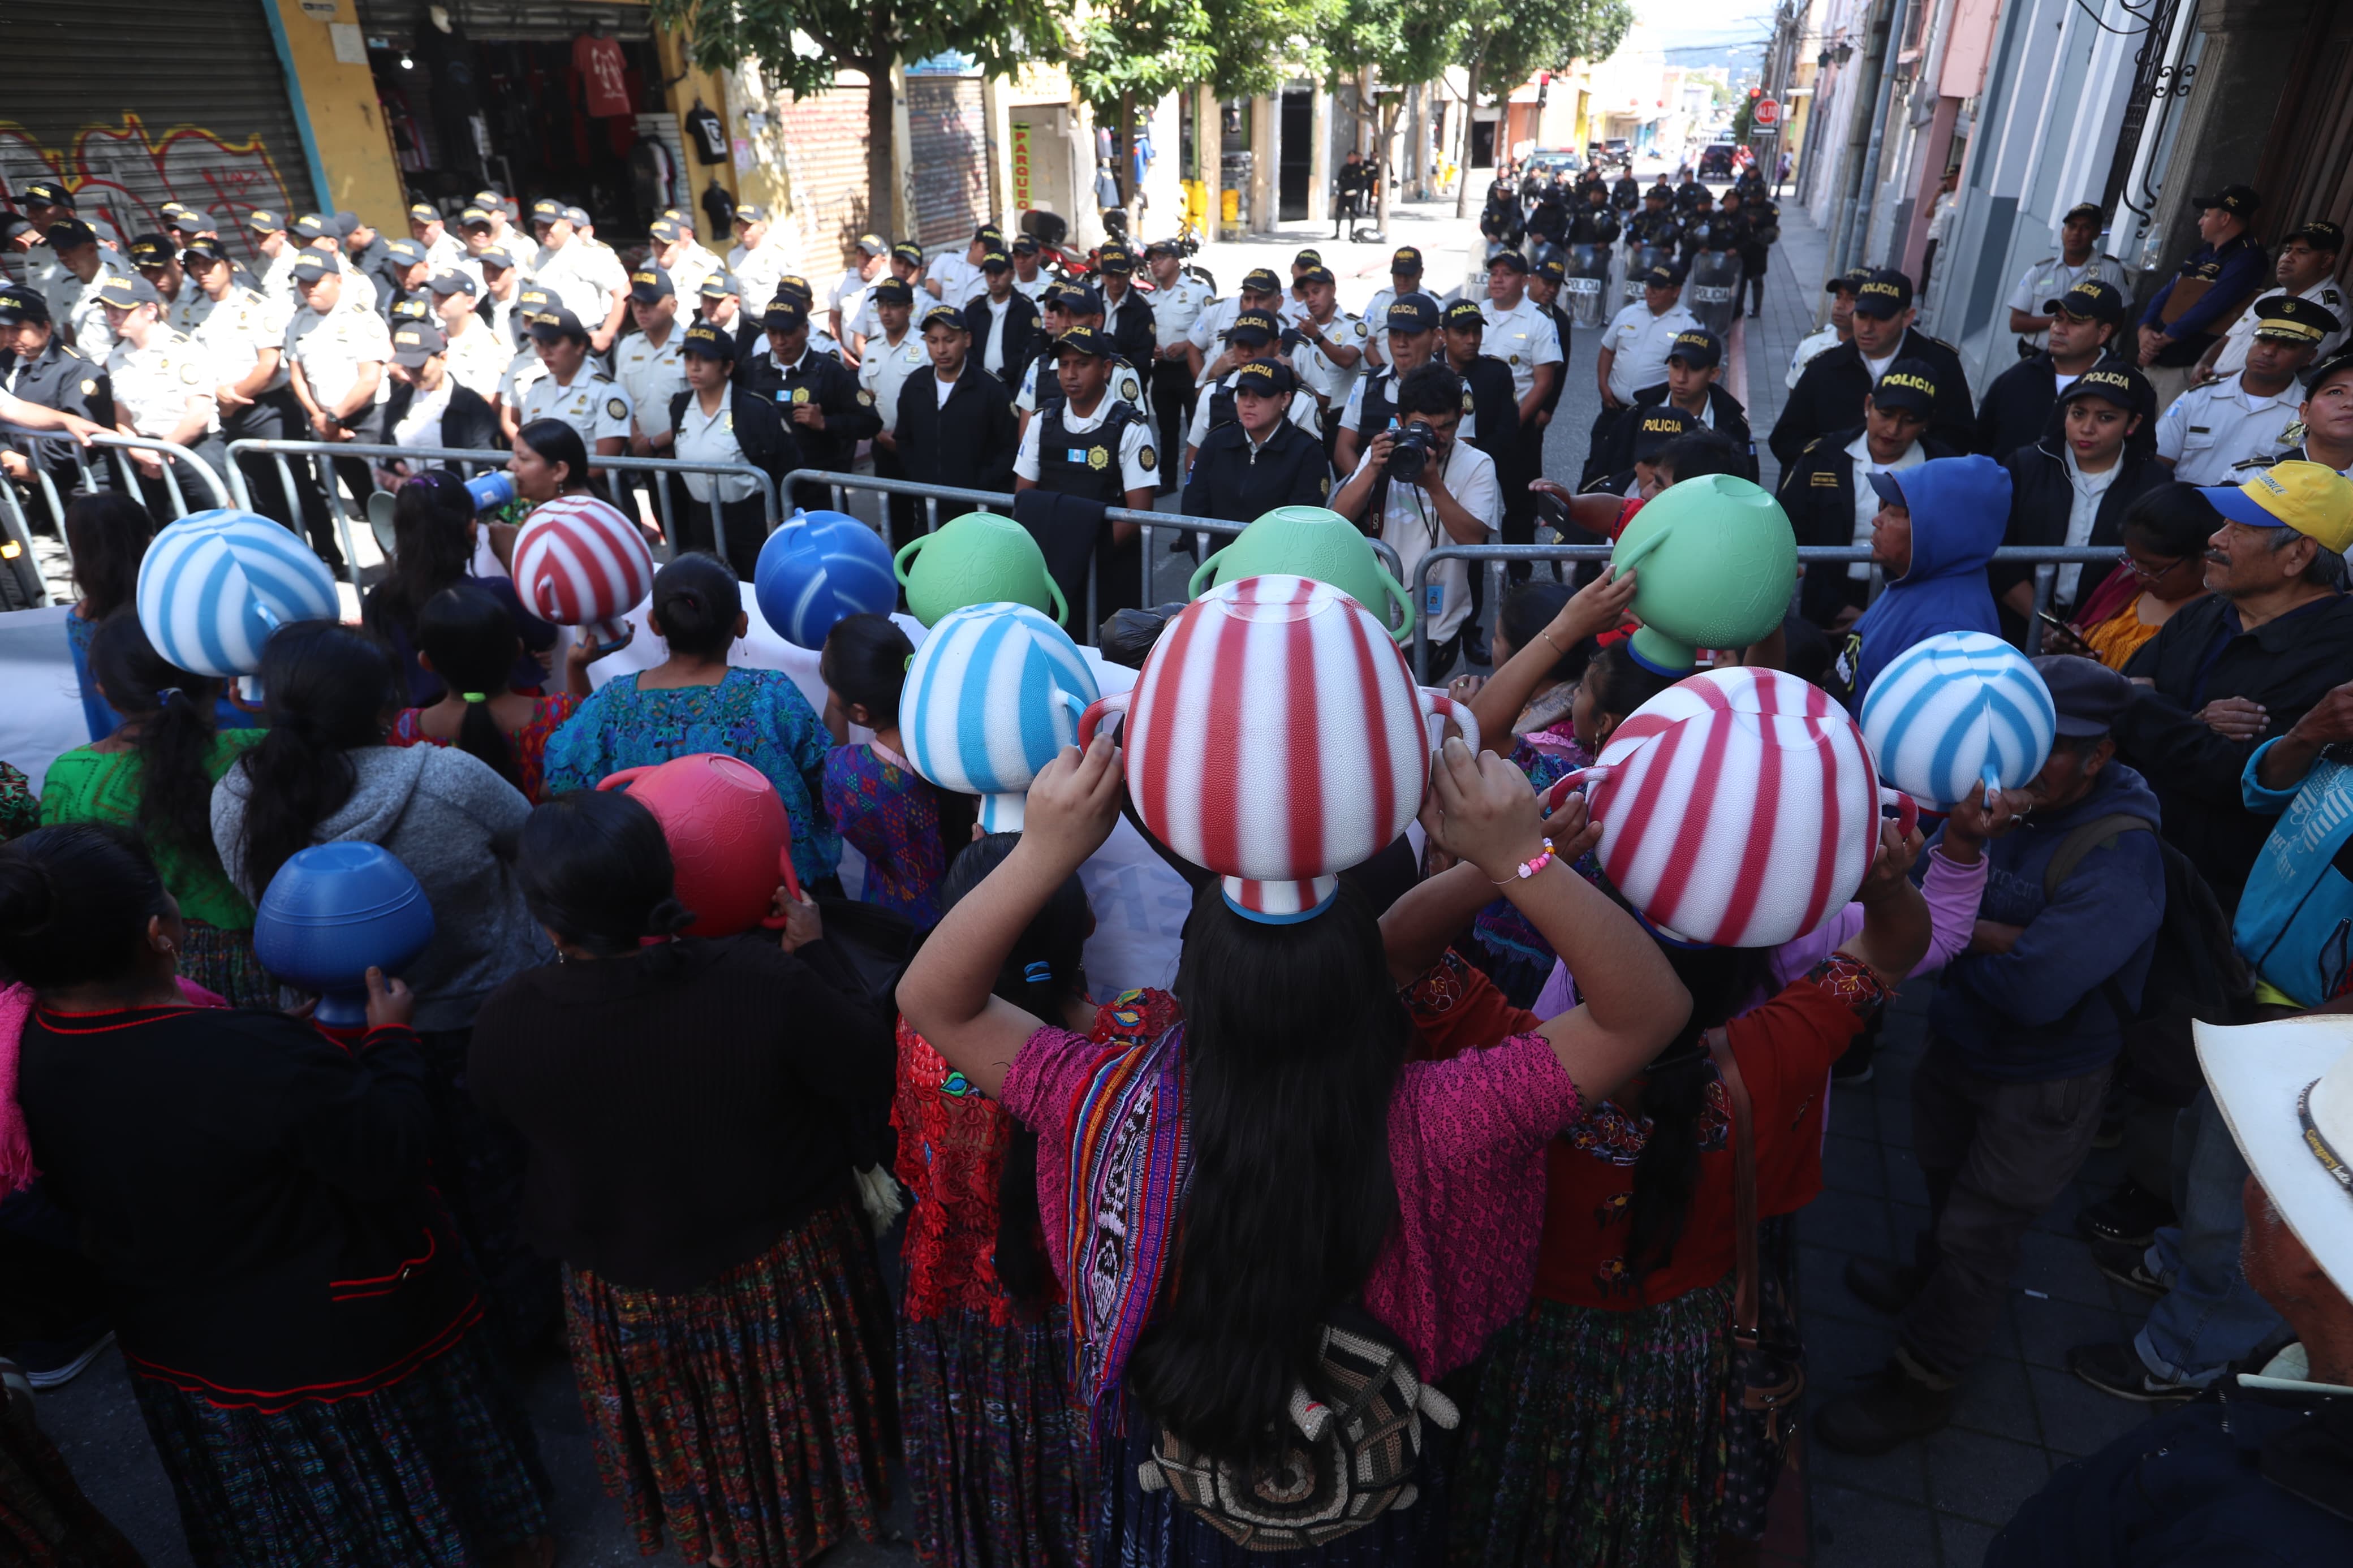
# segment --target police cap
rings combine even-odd
[[[1296,389],[1298,381],[1292,368],[1279,358],[1250,362],[1235,373],[1233,389],[1237,395],[1247,393],[1256,395],[1272,396],[1287,395]]]
[[[2059,298],[2045,301],[2042,307],[2045,314],[2064,313],[2078,318],[2120,324],[2126,319],[2127,308],[2122,294],[2111,284],[2098,279],[2085,279],[2076,283]]]
[[[1452,301],[1445,307],[1442,319],[1445,328],[1453,331],[1476,329],[1482,331],[1486,324],[1484,314],[1479,302],[1464,299]]]
[[[445,296],[461,293],[470,296],[480,295],[480,287],[471,275],[456,268],[446,268],[431,276],[427,286],[432,293],[438,296]]]
[[[1633,458],[1638,462],[1651,462],[1661,448],[1672,440],[1701,427],[1701,423],[1694,416],[1671,404],[1641,405],[1634,411],[1637,420],[1633,432]]]
[[[1257,310],[1245,310],[1237,315],[1227,334],[1230,342],[1246,344],[1261,344],[1273,341],[1279,334],[1278,319],[1271,313]]]
[[[1723,345],[1715,333],[1704,329],[1691,329],[1681,332],[1672,340],[1667,358],[1670,363],[1680,358],[1692,369],[1704,370],[1715,368],[1722,363]]]
[[[655,266],[646,265],[635,269],[630,276],[630,295],[633,300],[643,303],[654,303],[664,298],[674,298],[676,292],[674,283],[666,270]]]
[[[396,238],[385,241],[385,251],[404,267],[420,264],[427,260],[427,254],[424,247],[412,238]]]
[[[1910,307],[1914,298],[1913,286],[1907,275],[1897,268],[1873,269],[1859,284],[1856,290],[1856,311],[1878,318],[1892,318]]]
[[[744,203],[735,208],[732,220],[733,225],[742,226],[769,221],[769,214],[765,206],[755,203]]]
[[[142,278],[117,273],[109,275],[95,291],[96,297],[102,305],[131,310],[142,303],[161,306],[163,298],[151,282]]]
[[[2316,251],[2333,255],[2342,251],[2344,239],[2343,229],[2336,223],[2324,220],[2316,220],[2303,225],[2282,237],[2282,245],[2302,240]]]
[[[904,262],[920,268],[924,259],[923,250],[919,244],[910,241],[900,243],[892,247],[891,253],[892,259]]]
[[[1010,271],[1013,265],[1010,256],[1001,249],[991,249],[985,252],[979,264],[984,272]]]
[[[2300,344],[2316,344],[2324,338],[2340,330],[2343,325],[2335,314],[2317,303],[2296,295],[2282,295],[2258,301],[2253,310],[2258,321],[2253,336]]]
[[[885,278],[876,283],[871,291],[871,297],[876,302],[911,307],[913,301],[913,288],[907,280],[896,278]]]
[[[968,332],[968,325],[960,310],[944,301],[934,303],[923,312],[920,330],[926,332],[934,326],[948,328],[959,332]]]
[[[257,234],[265,235],[284,230],[286,225],[282,216],[270,209],[256,208],[248,211],[246,220],[247,227]]]
[[[501,270],[512,269],[516,264],[511,254],[502,247],[492,246],[485,248],[471,258],[479,265],[487,268],[494,268]]]
[[[1394,277],[1404,276],[1419,277],[1424,269],[1424,259],[1419,247],[1402,247],[1393,252],[1389,273]]]
[[[1870,398],[1875,408],[1905,410],[1926,417],[1934,414],[1936,403],[1936,372],[1932,365],[1915,357],[1894,361],[1873,386]]]
[[[715,268],[705,276],[698,290],[702,299],[714,300],[740,293],[739,285],[732,273],[723,268]]]
[[[551,340],[561,338],[575,338],[586,341],[588,334],[579,319],[572,310],[560,305],[551,303],[529,316],[529,330],[533,339]]]
[[[97,244],[97,232],[88,224],[77,219],[69,219],[53,225],[47,229],[47,241],[54,250],[60,251]]]
[[[1415,292],[1398,296],[1388,308],[1385,327],[1388,331],[1413,334],[1433,331],[1440,325],[1440,315],[1436,303],[1425,294]]]
[[[297,285],[305,286],[315,283],[329,276],[339,275],[340,271],[332,258],[319,251],[310,249],[298,258],[290,268],[290,277]]]
[[[207,270],[212,265],[228,262],[230,258],[222,242],[215,237],[199,237],[189,242],[180,254],[183,266],[191,270]]]
[[[1271,268],[1258,268],[1246,274],[1240,284],[1240,292],[1281,295],[1284,290],[1284,284]]]
[[[1072,316],[1101,316],[1104,308],[1101,297],[1091,289],[1076,285],[1067,285],[1060,289],[1049,290],[1044,300],[1045,308],[1060,310]]]
[[[2084,396],[2096,396],[2131,413],[2147,416],[2155,413],[2156,395],[2153,387],[2137,368],[2118,363],[2103,363],[2079,376],[2060,396],[2059,401],[2064,404]]]
[[[174,247],[169,236],[160,233],[146,233],[135,237],[129,244],[129,254],[134,267],[142,268],[152,267],[160,268],[171,261],[174,254]]]
[[[788,296],[779,296],[771,301],[763,313],[762,325],[765,331],[787,332],[806,327],[810,320],[807,308],[797,300]]]
[[[2243,219],[2251,217],[2262,205],[2262,197],[2253,187],[2243,184],[2232,184],[2211,195],[2192,197],[2190,205],[2200,211],[2218,207]]]
[[[1116,358],[1116,345],[1108,334],[1091,327],[1078,325],[1055,338],[1050,353],[1057,360],[1066,353],[1076,353],[1086,356],[1106,359]]]
[[[49,322],[51,315],[46,300],[38,291],[25,286],[0,286],[0,326],[13,326],[27,322],[37,324]]]
[[[733,338],[709,321],[698,319],[686,327],[681,344],[682,353],[717,360],[733,360],[736,351]]]
[[[21,205],[43,205],[73,211],[76,205],[72,195],[63,184],[48,180],[36,180],[26,183],[20,189],[17,199]]]
[[[422,366],[427,361],[446,352],[447,337],[438,326],[428,321],[403,322],[392,334],[393,363],[413,369]]]

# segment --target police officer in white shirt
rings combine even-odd
[[[923,338],[912,331],[913,293],[903,284],[892,280],[874,289],[874,306],[881,331],[868,340],[868,351],[858,369],[859,386],[871,394],[884,430],[896,429],[900,390],[909,377],[930,365]]]
[[[632,456],[667,457],[673,439],[669,413],[671,398],[686,386],[681,323],[676,321],[680,302],[671,281],[660,268],[646,265],[631,274],[630,309],[638,331],[621,339],[614,353],[614,377],[628,395],[634,415],[628,447]]]
[[[727,269],[734,278],[746,312],[757,316],[774,298],[777,279],[791,266],[791,259],[774,236],[767,208],[754,202],[737,206],[732,222],[736,243],[727,255]]]
[[[1366,347],[1367,369],[1377,369],[1387,363],[1384,324],[1388,320],[1388,307],[1402,295],[1421,292],[1425,265],[1422,252],[1416,247],[1399,247],[1392,255],[1389,283],[1375,292],[1361,317],[1370,329]]]
[[[1547,314],[1526,295],[1527,258],[1514,249],[1498,256],[1489,267],[1487,298],[1481,307],[1485,324],[1482,351],[1504,361],[1512,373],[1523,428],[1537,429],[1535,417],[1546,392],[1561,376],[1565,364],[1557,330]]]
[[[657,218],[649,227],[652,243],[647,260],[669,275],[678,299],[691,301],[699,298],[703,279],[724,266],[721,258],[701,245],[691,226],[670,217]]]
[[[1678,267],[1659,264],[1642,277],[1643,300],[1620,309],[1605,331],[1596,361],[1601,406],[1590,435],[1591,446],[1583,482],[1589,483],[1606,465],[1606,437],[1620,411],[1632,405],[1636,392],[1662,381],[1675,338],[1683,331],[1701,330],[1696,318],[1681,302],[1683,274]]]
[[[1051,345],[1078,328],[1102,329],[1103,310],[1100,297],[1083,287],[1065,286],[1049,295],[1040,317],[1049,345],[1028,365],[1014,406],[1022,420],[1025,433],[1033,414],[1060,402],[1061,395]],[[1129,405],[1148,423],[1150,411],[1141,372],[1119,356],[1114,343],[1109,352],[1108,395]]]
[[[2063,298],[2076,283],[2089,279],[2108,282],[2128,298],[2131,292],[2122,263],[2094,249],[2105,217],[2100,205],[2086,201],[2070,209],[2061,221],[2061,256],[2038,260],[2022,274],[2010,299],[2009,330],[2018,335],[2018,357],[2028,358],[2047,347],[2051,318],[2045,309],[2048,301]]]
[[[1206,284],[1184,273],[1180,247],[1171,239],[1148,244],[1144,256],[1155,286],[1147,300],[1155,317],[1156,345],[1147,384],[1157,416],[1163,450],[1174,450],[1180,432],[1189,424],[1194,409],[1202,352],[1191,341],[1191,329],[1216,297]],[[1174,488],[1174,475],[1164,479],[1164,492]]]
[[[1367,443],[1356,468],[1329,501],[1332,510],[1366,528],[1396,549],[1409,586],[1422,557],[1442,543],[1480,544],[1490,542],[1503,523],[1503,500],[1493,459],[1459,436],[1463,391],[1461,380],[1447,365],[1432,363],[1409,371],[1396,389],[1401,429],[1379,431]],[[1433,569],[1419,610],[1433,641],[1430,668],[1433,676],[1443,675],[1456,661],[1467,626],[1474,636],[1468,563],[1458,560],[1442,563]]]
[[[96,230],[80,219],[68,219],[48,229],[48,242],[60,268],[45,290],[52,318],[65,328],[72,347],[97,364],[104,363],[115,342],[97,296],[108,277],[132,275],[114,255],[100,247]]]
[[[2340,321],[2340,329],[2323,337],[2315,361],[2329,358],[2347,339],[2346,326],[2353,324],[2353,307],[2335,279],[2343,243],[2343,230],[2333,222],[2316,221],[2304,225],[2283,237],[2275,264],[2275,288],[2253,301],[2253,307],[2282,295],[2298,295],[2327,310]],[[2226,333],[2205,352],[2192,380],[2227,379],[2239,374],[2244,365],[2247,348],[2261,319],[2254,307],[2242,311]]]
[[[93,294],[115,342],[105,364],[113,391],[116,427],[122,433],[168,441],[188,448],[217,473],[226,468],[226,453],[219,437],[214,389],[218,382],[206,352],[164,322],[162,296],[146,279],[117,274],[107,276]],[[174,515],[163,479],[164,457],[139,449],[129,454],[151,509],[161,518]],[[175,475],[188,510],[201,510],[215,504],[210,490],[184,465]]]
[[[1364,371],[1370,333],[1365,321],[1336,308],[1335,279],[1329,268],[1319,264],[1301,273],[1297,284],[1303,313],[1293,327],[1300,338],[1290,358],[1301,385],[1314,395],[1317,419],[1315,433],[1328,444],[1356,381]]]
[[[283,216],[273,210],[256,208],[247,214],[246,224],[263,263],[254,287],[290,312],[298,306],[290,273],[301,248],[288,235]]]
[[[224,443],[248,439],[310,438],[300,409],[288,388],[290,374],[284,361],[285,334],[292,310],[236,278],[231,261],[218,238],[201,238],[191,243],[179,258],[193,288],[171,311],[171,324],[206,352],[216,379],[215,396]],[[289,503],[271,459],[248,453],[237,458],[259,510],[290,528],[296,525],[297,512]]]
[[[1016,491],[1036,489],[1139,511],[1152,509],[1160,462],[1146,417],[1113,394],[1112,386],[1118,365],[1114,346],[1105,332],[1082,325],[1061,335],[1039,359],[1056,381],[1055,395],[1027,425],[1014,467]],[[1097,618],[1142,602],[1140,523],[1105,522],[1094,552]]]
[[[976,229],[962,256],[944,253],[932,260],[923,287],[944,302],[961,309],[986,287],[981,269],[982,258],[989,251],[1005,249],[1005,242],[999,231],[992,225],[985,225]]]
[[[1240,314],[1248,309],[1274,316],[1280,324],[1290,325],[1297,310],[1274,271],[1261,267],[1245,274],[1237,295],[1231,299],[1212,298],[1194,321],[1188,341],[1197,351],[1200,363],[1196,384],[1203,387],[1230,372],[1241,360],[1229,352],[1226,335]]]
[[[521,426],[522,404],[534,385],[546,375],[546,366],[529,331],[533,318],[556,307],[556,301],[549,292],[533,282],[518,289],[512,321],[516,351],[501,374],[495,403],[502,435],[511,441]]]
[[[480,286],[470,273],[452,268],[434,275],[427,286],[432,318],[443,334],[448,372],[486,399],[493,398],[512,351],[512,340],[502,337],[484,320],[478,308]]]
[[[2269,464],[2297,443],[2298,372],[2313,361],[2321,341],[2343,325],[2334,314],[2301,296],[2279,294],[2253,308],[2259,320],[2249,344],[2244,366],[2237,377],[2194,386],[2177,398],[2159,417],[2157,428],[2158,458],[2179,481],[2208,487],[2232,482],[2232,469],[2246,463]]]
[[[380,291],[375,282],[356,268],[343,247],[344,231],[333,215],[304,214],[294,221],[290,233],[303,250],[320,255],[341,274],[343,279],[339,300],[343,308],[376,312],[378,309]],[[298,302],[303,294],[298,282],[296,291]]]
[[[1041,304],[1047,292],[1055,286],[1057,279],[1042,268],[1042,247],[1035,236],[1025,233],[1014,237],[1009,252],[1015,264],[1014,288],[1029,298],[1033,302]]]
[[[392,353],[387,323],[373,309],[355,303],[351,295],[365,280],[339,268],[335,258],[315,247],[300,257],[290,275],[303,307],[293,313],[286,331],[285,357],[290,372],[290,386],[306,418],[305,438],[316,441],[374,443],[383,440],[383,409],[391,390],[384,371]],[[314,550],[338,574],[347,571],[331,521],[323,490],[304,474],[301,499],[305,523]],[[358,509],[375,486],[371,467],[363,458],[337,457],[331,467],[350,494],[350,509]]]
[[[429,204],[420,202],[410,205],[407,215],[410,236],[424,250],[428,268],[435,273],[459,266],[466,255],[464,244],[449,232],[440,211]]]
[[[177,247],[166,233],[147,233],[133,237],[129,248],[129,257],[132,268],[156,290],[162,301],[167,324],[172,311],[184,304],[195,290],[180,264]]]
[[[876,234],[861,234],[854,243],[851,262],[829,289],[829,323],[833,336],[843,345],[853,363],[864,356],[864,335],[854,330],[871,289],[888,268],[890,246]]]
[[[581,236],[573,217],[579,211],[548,198],[533,202],[531,227],[541,245],[531,264],[532,279],[585,325],[594,353],[607,353],[628,313],[628,279],[609,248],[597,246]]]
[[[590,361],[588,330],[570,310],[554,304],[531,318],[530,332],[546,373],[525,392],[518,416],[522,426],[544,418],[555,418],[573,426],[594,457],[620,456],[633,429],[633,405],[624,388]]]

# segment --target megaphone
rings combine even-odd
[[[464,483],[477,512],[493,511],[512,500],[515,495],[512,475],[501,468],[476,476]],[[393,520],[396,500],[395,493],[378,489],[371,493],[366,501],[367,521],[378,544],[387,560],[394,554]]]

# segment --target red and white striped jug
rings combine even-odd
[[[620,634],[618,618],[649,594],[655,569],[650,553],[636,524],[615,507],[588,494],[564,495],[533,508],[515,538],[511,570],[520,598],[539,616],[554,624],[582,626],[598,643],[614,641]]]

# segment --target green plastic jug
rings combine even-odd
[[[1726,475],[1706,475],[1676,484],[1651,499],[1638,511],[1618,541],[1611,560],[1617,569],[1640,568],[1631,610],[1643,625],[1632,639],[1633,651],[1655,669],[1690,669],[1699,647],[1740,648],[1758,641],[1782,624],[1795,587],[1799,563],[1793,529],[1783,510],[1769,493],[1748,480]]]
[[[1016,520],[999,513],[974,512],[956,517],[934,532],[914,538],[895,553],[893,572],[904,589],[911,612],[927,628],[955,610],[983,604],[1007,602],[1028,605],[1066,625],[1069,608],[1035,539]]]
[[[1292,505],[1271,510],[1200,563],[1187,583],[1187,598],[1198,598],[1209,586],[1267,574],[1293,574],[1325,583],[1350,595],[1387,626],[1394,639],[1401,644],[1411,638],[1416,616],[1408,593],[1385,568],[1367,538],[1352,522],[1324,507]]]

